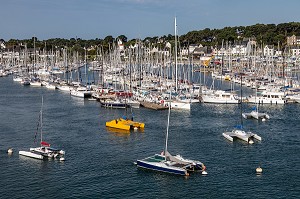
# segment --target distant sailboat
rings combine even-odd
[[[242,109],[242,74],[240,74],[241,76],[241,96],[240,95],[241,99],[240,108],[241,114],[240,112],[241,117],[240,122],[241,120],[241,124],[236,126],[236,128],[229,132],[225,132],[221,134],[228,140],[232,142],[234,141],[234,138],[236,138],[244,141],[250,144],[252,144],[254,143],[254,139],[261,141],[262,138],[256,134],[252,133],[253,132],[243,130],[243,121],[242,116],[243,118]]]
[[[252,118],[259,120],[260,119],[265,120],[270,118],[270,116],[268,114],[264,113],[259,113],[258,111],[258,107],[256,106],[254,107],[253,107],[251,112],[249,113],[244,113],[242,114],[243,118],[247,119]]]
[[[251,112],[249,113],[242,113],[243,118],[247,119],[252,118],[259,120],[260,119],[265,120],[270,118],[270,116],[268,114],[264,113],[259,113],[258,110],[259,107],[258,106],[259,104],[256,99],[257,99],[257,85],[254,87],[256,88],[255,93],[255,100],[256,106],[253,107]]]

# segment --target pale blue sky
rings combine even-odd
[[[222,28],[228,26],[244,26],[253,25],[259,23],[267,24],[272,23],[276,24],[295,21],[299,23],[300,17],[300,0],[235,0],[0,0],[0,37],[5,40],[12,39],[28,39],[34,36],[41,40],[53,38],[63,38],[68,39],[78,37],[84,39],[88,39],[103,38],[109,35],[116,37],[123,34],[129,38],[127,39],[161,36],[170,34],[174,35],[174,17],[177,16],[178,35],[181,35],[194,30],[200,30],[206,28]]]

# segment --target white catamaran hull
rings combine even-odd
[[[20,155],[33,158],[42,160],[43,158],[44,160],[44,156],[40,154],[35,153],[27,151],[19,151],[19,155]]]

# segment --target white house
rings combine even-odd
[[[264,47],[264,51],[262,52],[264,52],[264,56],[273,56],[274,54],[274,47],[269,45],[267,45]]]
[[[300,47],[298,46],[293,46],[290,50],[290,51],[292,55],[292,56],[296,56],[300,55]]]

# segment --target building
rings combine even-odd
[[[294,46],[290,48],[290,52],[292,56],[299,56],[300,54],[300,47],[298,46]]]
[[[287,45],[290,46],[300,45],[300,36],[297,36],[293,35],[289,37],[287,37]]]
[[[266,45],[263,50],[263,55],[266,56],[273,56],[274,54],[274,46],[270,45]]]

